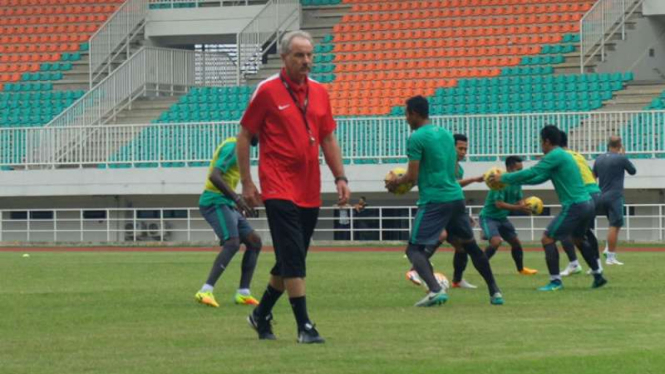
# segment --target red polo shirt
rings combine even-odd
[[[301,112],[286,88],[279,75],[275,75],[265,80],[258,85],[241,120],[241,125],[251,133],[259,136],[259,176],[262,196],[263,200],[278,199],[293,201],[297,206],[308,208],[321,206],[321,181],[319,161],[319,147],[321,140],[334,131],[337,126],[333,118],[327,90],[319,83],[308,78],[305,83],[298,85],[291,81],[282,68],[282,74],[302,106],[309,91],[309,101],[306,114],[311,133],[315,140],[312,144]]]

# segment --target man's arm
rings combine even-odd
[[[519,212],[523,213],[530,214],[531,211],[529,207],[521,201],[520,200],[520,204],[510,204],[506,203],[503,201],[495,201],[495,206],[500,209],[515,212]]]
[[[482,176],[478,176],[480,177],[475,177],[462,179],[458,181],[461,187],[465,187],[473,183],[479,183],[484,181],[484,177]]]
[[[242,190],[242,196],[250,207],[255,207],[260,205],[260,195],[252,180],[250,169],[250,147],[252,135],[245,127],[241,127],[240,131],[237,137],[236,148],[236,156],[241,178]]]
[[[636,169],[634,165],[628,158],[624,156],[624,169],[631,175],[635,175],[636,173]]]
[[[238,209],[241,213],[247,217],[251,217],[255,216],[254,210],[248,206],[242,197],[235,193],[235,191],[224,181],[222,177],[223,173],[218,167],[214,167],[208,178],[213,185],[219,190],[221,191],[223,195],[235,202]]]
[[[334,134],[332,132],[322,139],[321,144],[322,151],[326,162],[336,180],[336,184],[338,195],[338,204],[343,205],[347,204],[350,198],[350,191],[346,179],[336,179],[339,177],[347,178],[345,176],[341,152],[339,145]]]
[[[499,180],[504,183],[516,185],[529,184],[540,184],[550,179],[551,170],[557,166],[556,160],[552,157],[548,157],[546,156],[533,167],[516,172],[507,173],[501,174],[501,175]]]
[[[406,183],[410,183],[416,185],[418,180],[419,174],[419,161],[413,160],[409,162],[407,168],[407,172],[401,177],[395,179],[395,185],[405,184]]]

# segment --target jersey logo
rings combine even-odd
[[[290,107],[292,105],[288,104],[286,105],[279,105],[278,108],[281,112],[282,111]]]

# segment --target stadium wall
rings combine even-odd
[[[643,4],[643,13],[645,16],[660,15],[665,15],[665,3],[661,0],[645,0]]]

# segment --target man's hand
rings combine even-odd
[[[234,199],[237,208],[243,216],[250,218],[257,217],[257,213],[253,208],[248,205],[242,196],[237,195],[235,199]]]
[[[519,208],[519,212],[521,212],[528,215],[532,215],[533,213],[530,207],[526,204],[524,200],[523,200],[518,203]]]
[[[495,183],[501,183],[501,174],[499,173],[494,173],[489,176],[489,180],[490,184]]]
[[[338,205],[341,206],[347,205],[350,199],[351,192],[346,181],[344,180],[338,180],[336,184],[336,187],[338,195]]]
[[[484,182],[484,176],[482,175],[480,176],[479,176],[473,179],[473,182],[477,183],[481,183]]]
[[[390,171],[387,178],[384,180],[385,186],[385,187],[388,191],[389,192],[394,193],[394,192],[400,184],[398,183],[399,177],[392,171]]]
[[[242,183],[242,197],[244,201],[249,208],[255,208],[261,204],[261,197],[256,187],[253,182],[250,180]]]

